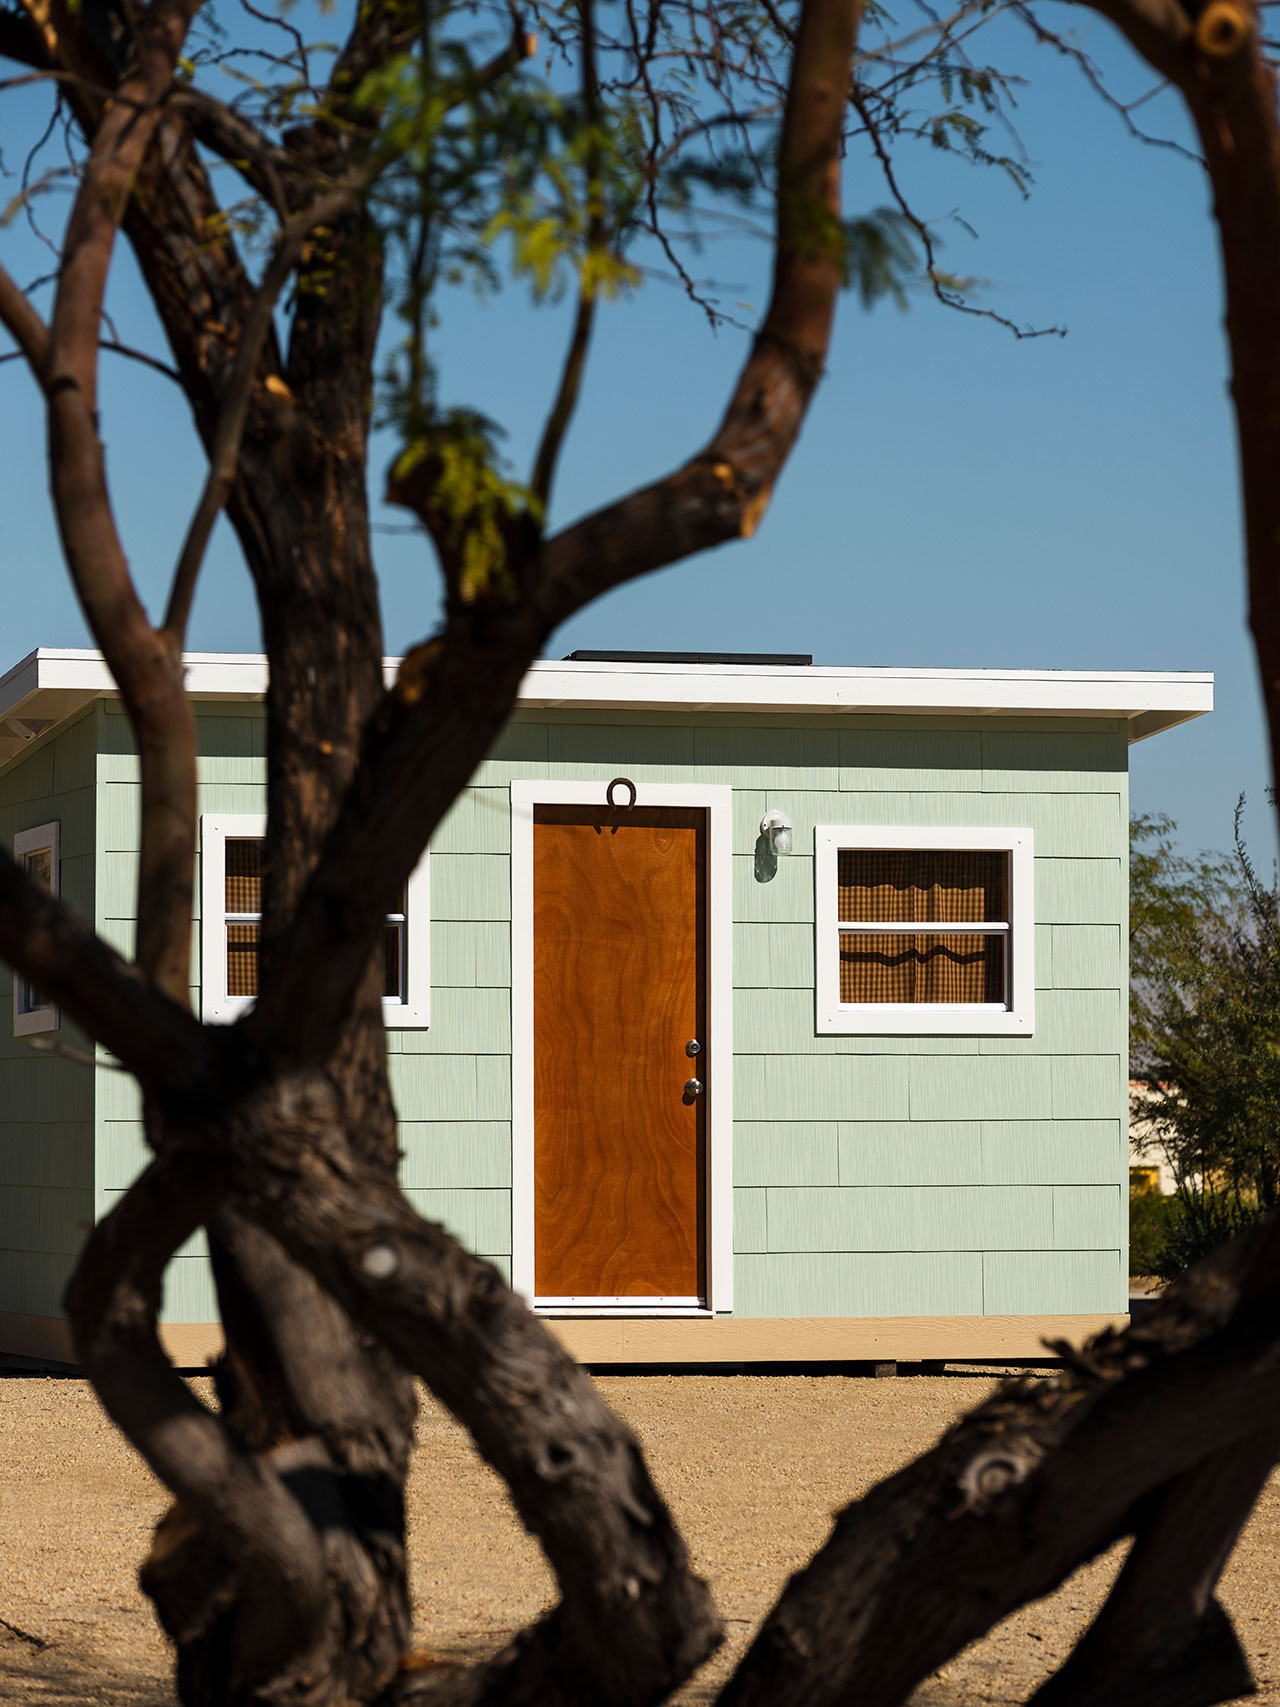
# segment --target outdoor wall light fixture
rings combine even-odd
[[[760,823],[760,834],[766,840],[771,851],[778,856],[789,854],[792,847],[793,827],[789,818],[782,811],[772,810],[765,814]]]

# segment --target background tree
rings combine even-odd
[[[1161,990],[1195,975],[1197,934],[1235,918],[1242,900],[1239,864],[1227,856],[1213,851],[1190,855],[1178,851],[1176,823],[1163,814],[1142,814],[1130,818],[1129,904],[1130,1064],[1132,1077],[1149,1077],[1149,1054]]]
[[[69,145],[71,204],[47,312],[0,270],[0,315],[27,367],[47,424],[52,497],[68,570],[131,719],[141,758],[143,808],[136,958],[129,964],[0,857],[0,952],[138,1077],[154,1161],[89,1240],[67,1300],[79,1354],[109,1412],[176,1496],[144,1568],[189,1702],[660,1701],[712,1650],[720,1625],[631,1435],[492,1269],[415,1215],[400,1195],[374,949],[385,913],[448,805],[507,719],[524,671],[555,626],[604,589],[756,528],[820,379],[838,290],[900,287],[911,240],[935,291],[964,305],[897,182],[894,147],[913,134],[1015,172],[983,139],[1003,84],[964,47],[982,3],[895,41],[889,17],[851,0],[581,3],[506,10],[367,0],[334,55],[313,55],[286,17],[279,48],[232,37],[194,0],[4,0],[0,51],[53,92]],[[993,1400],[920,1461],[841,1516],[831,1542],[787,1589],[728,1691],[731,1701],[892,1701],[999,1616],[1123,1533],[1139,1535],[1111,1601],[1044,1699],[1192,1704],[1240,1691],[1249,1675],[1212,1586],[1277,1447],[1274,1345],[1280,1239],[1271,1223],[1134,1332],[1097,1341],[1056,1385]],[[769,304],[708,444],[664,477],[557,531],[547,508],[602,294],[628,286],[653,244],[696,301],[686,246],[734,204],[769,223],[775,255]],[[1214,0],[1194,17],[1173,0],[1098,0],[1101,9],[1186,100],[1204,149],[1222,235],[1258,641],[1269,706],[1280,726],[1280,628],[1276,605],[1280,352],[1272,320],[1280,276],[1280,135],[1259,13],[1241,0]],[[258,1002],[237,1025],[202,1028],[186,1008],[195,823],[195,725],[182,683],[182,640],[209,531],[224,505],[253,576],[269,661],[267,854]],[[502,1656],[471,1672],[443,1674],[411,1666],[401,1498],[412,1430],[412,1373],[468,1426],[557,1571],[561,1603]],[[156,620],[139,601],[110,504],[96,406],[104,292],[121,232],[131,247],[209,460],[209,477]],[[502,278],[501,263],[536,292],[575,291],[576,321],[533,467],[522,482],[499,465],[494,423],[440,402],[431,359],[441,281]],[[400,435],[389,488],[429,534],[444,579],[444,618],[385,689],[367,504],[367,444],[375,405]],[[155,1332],[162,1273],[175,1248],[206,1226],[227,1341],[216,1412],[197,1403],[166,1362]],[[859,143],[883,172],[891,209],[845,221],[839,163]],[[249,50],[262,70],[241,101],[220,100],[213,74]],[[399,313],[406,336],[374,387],[383,306]],[[551,53],[545,82],[527,66],[535,28]],[[1062,45],[1028,4],[1012,6],[1032,30]]]
[[[1177,1183],[1158,1272],[1172,1274],[1276,1207],[1280,1178],[1280,885],[1263,885],[1248,855],[1242,830],[1243,799],[1236,810],[1232,868],[1205,856],[1193,861],[1171,856],[1166,824],[1157,847],[1139,864],[1138,918],[1151,924],[1141,959],[1143,982],[1134,1004],[1142,1017],[1134,1033],[1134,1073],[1142,1085],[1133,1097],[1133,1115],[1147,1126],[1146,1145],[1167,1157]]]

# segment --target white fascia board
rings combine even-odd
[[[520,700],[525,708],[596,708],[832,714],[1094,716],[1129,721],[1133,740],[1212,710],[1213,677],[1211,672],[1102,672],[764,666],[617,665],[567,661],[534,663],[521,685]]]
[[[1118,672],[611,663],[566,660],[535,662],[520,685],[520,705],[528,710],[555,709],[769,713],[991,716],[1095,717],[1128,721],[1131,743],[1213,710],[1212,672]],[[114,682],[99,653],[86,649],[39,649],[0,677],[0,764],[24,743],[20,731],[6,732],[5,719],[22,714],[63,719],[91,697],[115,694]],[[187,653],[187,687],[197,699],[254,701],[266,694],[267,662],[261,653]],[[387,683],[394,681],[400,660],[384,660]]]

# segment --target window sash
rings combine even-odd
[[[56,820],[19,831],[13,836],[13,857],[35,884],[55,897],[60,893],[60,821]],[[14,1036],[26,1036],[60,1029],[60,1011],[55,1002],[25,976],[15,971],[13,984],[12,1023]]]
[[[262,844],[266,841],[267,823],[263,813],[205,813],[201,815],[201,1013],[208,1022],[227,1022],[236,1019],[255,998],[227,989],[227,932],[233,926],[255,926],[261,917],[258,849],[236,848],[236,843]],[[385,1021],[391,1029],[425,1029],[430,1024],[430,856],[425,850],[373,945],[372,952],[382,966],[398,962],[399,994],[381,999]],[[229,890],[229,876],[240,886]]]
[[[1034,833],[1027,828],[827,825],[815,825],[815,1001],[817,1033],[877,1036],[1032,1035],[1035,1013]],[[905,974],[897,987],[877,988],[873,982],[878,962],[890,967],[924,966],[935,947],[953,949],[955,966],[968,961],[967,981],[957,990],[947,975],[931,984],[917,975],[914,992]],[[935,968],[948,967],[946,953],[931,958]],[[962,992],[966,1000],[938,1000]],[[887,995],[916,999],[861,999]],[[985,1000],[998,992],[1003,1000]]]
[[[913,933],[962,935],[1010,933],[1009,921],[972,922],[968,921],[897,922],[893,921],[838,921],[838,930],[841,935],[858,934],[909,934]]]
[[[236,910],[224,904],[229,900],[260,899],[265,836],[238,834],[225,837],[223,858],[224,928],[224,970],[227,995],[235,1000],[252,1001],[257,995],[258,932],[248,935],[250,928],[260,926],[262,911],[252,909]],[[408,959],[406,898],[402,893],[400,909],[386,914],[379,938],[385,977],[384,1002],[403,1005],[407,1002],[408,978]],[[253,853],[233,855],[232,849],[249,851]],[[395,949],[391,945],[390,932],[395,932]]]

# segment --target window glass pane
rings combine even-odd
[[[27,874],[38,886],[47,891],[52,890],[52,847],[45,847],[32,850],[23,855],[23,865]],[[49,1008],[52,1004],[24,977],[18,976],[18,1012],[23,1013],[36,1013]]]
[[[1001,1003],[1005,1001],[1005,935],[956,934],[936,935],[912,932],[901,934],[840,934],[838,939],[840,1000],[846,1003]]]
[[[232,914],[261,914],[263,839],[229,838],[225,844],[225,911]]]
[[[383,925],[382,935],[384,966],[384,997],[405,1000],[405,946],[403,921],[389,921]]]
[[[844,850],[838,854],[838,919],[847,922],[888,922],[991,923],[1007,921],[1007,853],[977,850]]]
[[[24,863],[27,874],[36,884],[47,891],[52,890],[52,848],[46,847],[28,852],[24,857]]]
[[[258,989],[258,947],[259,927],[257,923],[232,923],[227,926],[227,996],[232,997],[255,997]]]

